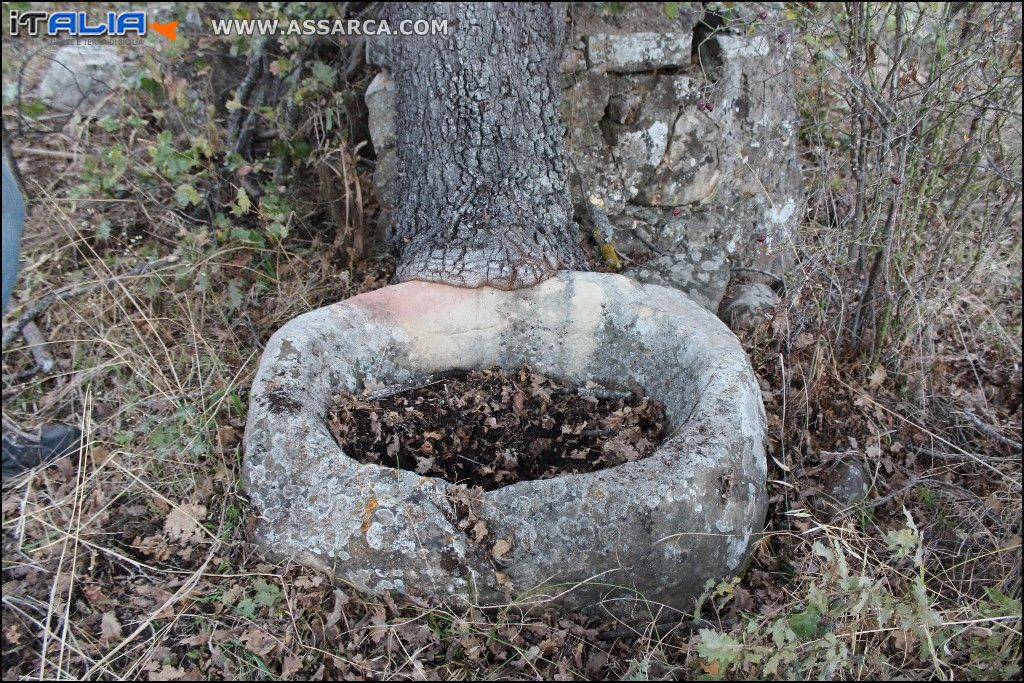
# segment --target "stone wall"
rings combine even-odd
[[[639,280],[677,287],[711,310],[717,310],[736,266],[784,272],[787,253],[802,209],[802,193],[796,149],[797,123],[788,31],[775,4],[741,4],[715,9],[715,3],[572,4],[567,15],[570,26],[562,60],[563,112],[577,218],[590,231],[591,202],[606,217],[601,234],[624,258],[625,273]],[[375,180],[386,208],[397,169],[394,154],[394,88],[385,64],[371,44],[369,61],[384,67],[366,92],[371,136],[379,160]]]

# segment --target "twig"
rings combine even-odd
[[[600,634],[599,638],[604,641],[608,641],[624,639],[636,639],[644,637],[652,637],[663,638],[673,633],[677,633],[681,635],[689,634],[701,628],[716,628],[715,624],[702,619],[696,620],[654,622],[649,629],[650,633],[636,628],[626,627],[615,628]],[[725,630],[730,629],[735,623],[726,620],[719,626]]]
[[[667,255],[671,252],[661,249],[643,235],[641,233],[638,226],[639,221],[634,221],[631,231],[636,238],[649,249],[661,256]]]
[[[633,396],[632,392],[622,391],[598,387],[562,387],[554,389],[553,393],[557,395],[576,394],[584,398],[594,398],[608,400],[630,400]]]
[[[985,423],[969,409],[960,411],[975,427],[987,435],[995,439],[1004,445],[1008,446],[1018,451],[1022,451],[1022,441],[1017,441],[1002,434],[994,427]]]
[[[418,378],[399,384],[389,386],[366,393],[358,398],[364,401],[374,401],[389,397],[398,394],[428,386],[459,373],[462,370],[454,369],[428,375],[424,377]]]
[[[179,401],[192,400],[200,396],[203,392],[197,389],[193,391],[164,395],[138,402],[136,405],[144,409],[153,409],[168,404],[172,404]]]
[[[989,455],[983,456],[973,453],[960,453],[944,451],[939,451],[934,449],[921,446],[909,446],[910,450],[919,455],[947,460],[954,460],[962,462],[978,462],[1001,463],[1019,461],[1019,458],[1015,456],[997,456]]]
[[[770,279],[778,285],[781,291],[780,293],[785,294],[786,290],[786,282],[784,278],[774,273],[765,270],[747,267],[733,267],[729,269],[731,273],[744,272],[757,274]]]
[[[933,483],[935,480],[923,478],[912,477],[906,484],[888,494],[864,503],[863,507],[867,509],[872,509],[883,505],[902,494],[914,488],[920,483],[928,482]]]
[[[27,324],[46,311],[56,300],[65,300],[73,297],[91,293],[121,278],[136,276],[178,261],[177,255],[171,255],[166,257],[138,265],[123,275],[117,275],[107,279],[89,283],[69,285],[44,296],[37,300],[27,308],[16,321],[3,331],[2,346],[5,350],[16,335],[23,331]]]
[[[53,369],[55,362],[46,349],[46,341],[38,327],[33,321],[28,321],[25,325],[22,331],[24,337],[28,345],[39,371],[46,373]]]
[[[11,150],[16,154],[21,155],[56,158],[72,160],[77,160],[78,156],[74,153],[55,150],[25,147],[15,147]]]

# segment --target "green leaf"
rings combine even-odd
[[[101,118],[98,122],[104,131],[109,133],[117,130],[120,124],[114,117],[108,115]]]
[[[192,205],[198,205],[201,200],[201,196],[194,186],[185,182],[177,188],[175,198],[178,205],[182,207],[186,207]]]
[[[241,600],[234,606],[234,610],[241,615],[250,618],[254,618],[257,607],[255,601],[247,597]]]
[[[163,90],[161,85],[156,79],[144,76],[138,80],[138,89],[152,96],[157,97],[161,95]]]
[[[21,109],[23,115],[29,118],[37,118],[46,112],[47,107],[44,103],[38,100],[24,100]]]
[[[336,77],[336,72],[334,68],[322,62],[317,61],[312,64],[312,73],[314,78],[321,87],[322,90],[330,90],[334,85]]]
[[[242,291],[242,287],[237,279],[233,279],[228,282],[227,291],[226,304],[229,310],[234,311],[240,309],[245,300]]]
[[[300,160],[304,160],[308,158],[312,152],[312,146],[307,140],[301,139],[294,142],[291,147],[293,160],[299,161]]]
[[[908,556],[913,553],[918,543],[919,537],[917,533],[910,529],[904,528],[894,531],[889,531],[885,536],[885,541],[888,547],[897,559],[901,559]]]
[[[674,2],[666,2],[664,5],[664,12],[667,17],[671,19],[677,18],[679,14],[678,3]]]
[[[254,601],[257,606],[262,606],[271,607],[282,598],[282,590],[276,585],[268,583],[262,579],[257,579],[255,583],[256,593],[254,597]]]
[[[807,640],[817,637],[820,617],[821,616],[817,609],[812,606],[807,608],[805,611],[793,614],[788,619],[789,626],[798,637],[803,640]]]
[[[991,616],[1012,616],[1021,614],[1022,606],[1022,601],[1018,598],[1012,598],[995,589],[986,586],[984,589],[989,600],[996,609],[990,611],[986,610]]]
[[[231,211],[236,217],[240,217],[247,213],[251,208],[251,201],[247,193],[243,187],[239,186],[237,190],[236,201]]]
[[[279,221],[275,221],[268,226],[267,233],[272,237],[278,240],[282,240],[288,236],[288,229],[284,224]]]
[[[743,655],[744,645],[728,634],[706,629],[700,629],[701,642],[698,646],[698,654],[706,659],[717,661],[723,668],[733,663],[740,661]]]
[[[190,148],[186,153],[180,152],[175,148],[171,131],[165,130],[157,134],[156,144],[150,147],[149,151],[158,172],[169,179],[174,180],[190,169],[194,164],[195,150]]]
[[[228,229],[231,224],[230,220],[222,213],[219,213],[215,215],[213,222],[215,227],[222,229]]]

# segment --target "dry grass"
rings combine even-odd
[[[24,425],[73,420],[84,428],[84,456],[5,482],[3,505],[3,670],[5,678],[551,678],[802,677],[1012,678],[1019,673],[1021,650],[1021,308],[1019,215],[1005,222],[1003,192],[1020,191],[1020,157],[1002,157],[1009,181],[985,177],[930,240],[934,218],[902,219],[886,239],[884,219],[894,200],[889,166],[878,162],[862,180],[852,172],[849,68],[809,59],[803,72],[805,100],[805,153],[811,206],[786,297],[773,319],[744,339],[762,383],[770,425],[771,515],[745,580],[713,587],[695,615],[670,614],[648,603],[630,624],[514,606],[498,611],[367,598],[309,569],[268,563],[248,538],[254,515],[237,486],[248,387],[264,340],[291,316],[387,282],[389,258],[363,255],[374,212],[365,159],[325,124],[344,115],[341,101],[319,93],[299,134],[317,140],[311,162],[288,170],[295,185],[319,189],[292,199],[285,238],[254,241],[232,229],[264,230],[279,219],[255,207],[221,226],[174,198],[181,182],[212,193],[218,161],[207,159],[181,177],[144,173],[160,131],[171,127],[181,148],[195,131],[175,128],[188,116],[155,118],[145,92],[131,92],[124,104],[143,123],[107,131],[96,119],[73,122],[61,134],[16,140],[32,203],[18,294],[7,324],[42,294],[71,286],[38,320],[56,369],[42,373],[20,339],[3,351],[3,416]],[[809,504],[836,461],[859,459],[873,475],[869,500],[832,517]],[[850,17],[818,8],[799,31],[803,36],[847,35]],[[110,149],[121,143],[130,163],[110,192],[98,190]],[[906,181],[900,198],[933,198],[937,179]],[[248,161],[268,176],[276,168],[274,151],[257,145]],[[27,46],[4,40],[4,84]],[[879,215],[878,232],[859,234],[850,212]],[[219,201],[233,203],[239,176],[228,174]],[[877,129],[867,129],[867,156],[883,153]],[[140,263],[174,255],[158,269],[126,276]],[[958,164],[943,166],[942,179],[956,188]],[[970,148],[997,157],[991,139]],[[165,93],[181,87],[168,68]],[[919,106],[909,97],[896,123]],[[876,283],[863,292],[880,252]],[[908,147],[908,158],[927,148],[918,141]],[[5,121],[17,114],[5,101]]]

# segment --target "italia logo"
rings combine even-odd
[[[138,11],[122,12],[107,11],[104,18],[93,22],[84,11],[66,11],[54,12],[34,11],[22,12],[11,10],[9,24],[11,36],[19,36],[23,30],[29,36],[45,35],[54,37],[64,35],[72,37],[121,36],[134,35],[145,36],[150,29],[168,40],[176,40],[177,21],[161,23],[155,22],[149,23],[145,12]]]

